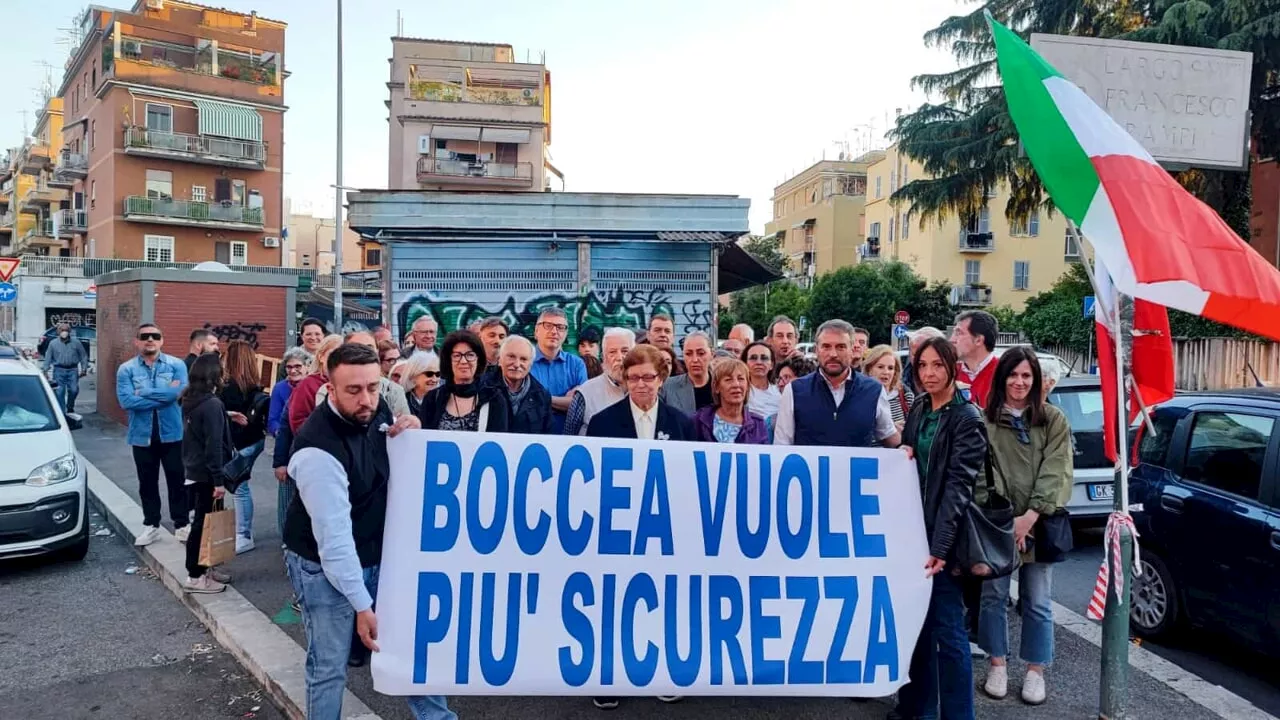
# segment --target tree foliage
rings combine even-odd
[[[752,235],[740,243],[741,248],[764,265],[781,274],[788,265],[787,259],[781,249],[781,241],[776,238],[770,239],[763,236]]]
[[[806,316],[809,310],[809,292],[789,281],[783,280],[733,293],[727,315],[731,321],[726,328],[726,314],[722,313],[720,324],[723,336],[727,336],[728,329],[737,323],[746,323],[754,329],[758,338],[763,338],[771,319],[779,315],[785,315],[799,322],[799,318]]]
[[[890,331],[895,312],[905,310],[912,315],[913,325],[933,324],[945,328],[955,314],[948,301],[950,286],[936,283],[932,288],[906,264],[898,262],[864,263],[822,275],[814,284],[810,299],[809,320],[815,326],[829,319],[838,318],[868,330],[873,344],[891,342]]]

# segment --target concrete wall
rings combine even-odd
[[[92,310],[96,307],[94,300],[85,298],[84,293],[94,281],[83,278],[45,277],[22,274],[12,279],[18,290],[18,299],[16,317],[15,339],[20,342],[37,343],[48,328],[48,308]]]

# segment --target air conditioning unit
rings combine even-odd
[[[164,6],[164,0],[146,0],[146,8],[154,10],[162,10]]]
[[[431,150],[431,139],[429,135],[420,135],[418,139],[418,152],[422,155],[429,155]]]
[[[280,248],[280,241],[278,237],[264,237],[263,240],[264,247],[269,248]]]

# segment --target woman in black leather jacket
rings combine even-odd
[[[954,349],[945,338],[932,338],[919,347],[911,365],[919,395],[906,420],[902,441],[918,466],[930,554],[925,570],[934,580],[925,624],[915,647],[910,668],[911,681],[899,691],[897,708],[889,715],[890,720],[937,716],[944,720],[974,718],[974,687],[961,580],[954,572],[953,548],[964,522],[964,514],[987,456],[987,436],[979,409],[962,397],[955,385],[958,360]]]

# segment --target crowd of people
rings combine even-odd
[[[980,687],[993,699],[1007,696],[1009,578],[983,580],[956,571],[953,553],[970,499],[983,494],[985,473],[1016,509],[1015,538],[1020,554],[1022,700],[1035,705],[1046,701],[1045,671],[1052,660],[1051,563],[1036,560],[1037,523],[1060,512],[1071,491],[1072,440],[1065,416],[1046,400],[1059,369],[1043,367],[1031,349],[1012,347],[996,358],[996,318],[980,310],[961,313],[950,336],[928,326],[912,332],[907,363],[889,346],[868,347],[870,334],[841,320],[828,320],[814,332],[814,360],[797,352],[797,324],[783,315],[772,320],[762,341],[745,325],[736,325],[719,348],[705,332],[691,331],[677,341],[673,318],[656,313],[645,328],[588,328],[579,333],[575,354],[564,347],[570,323],[562,309],[542,309],[530,338],[511,334],[502,318],[490,317],[439,339],[436,319],[420,316],[399,345],[388,328],[329,336],[320,320],[303,321],[299,346],[284,353],[282,378],[266,389],[252,349],[242,341],[229,341],[224,351],[206,330],[191,332],[186,362],[162,353],[163,332],[151,323],[137,328],[137,355],[117,370],[117,396],[127,413],[146,526],[136,542],[145,545],[158,537],[161,515],[159,473],[164,469],[175,536],[187,543],[188,592],[220,593],[232,579],[228,572],[198,564],[202,518],[231,493],[238,513],[236,552],[254,549],[250,471],[271,435],[285,565],[307,633],[307,716],[337,719],[348,667],[363,665],[377,648],[376,595],[389,472],[386,439],[412,427],[459,432],[493,432],[751,444],[901,448],[917,465],[930,557],[923,570],[933,583],[927,617],[891,718],[970,718],[974,714],[973,640],[989,663]],[[454,719],[442,696],[408,698],[416,718]],[[601,709],[618,707],[619,697],[595,697]]]

